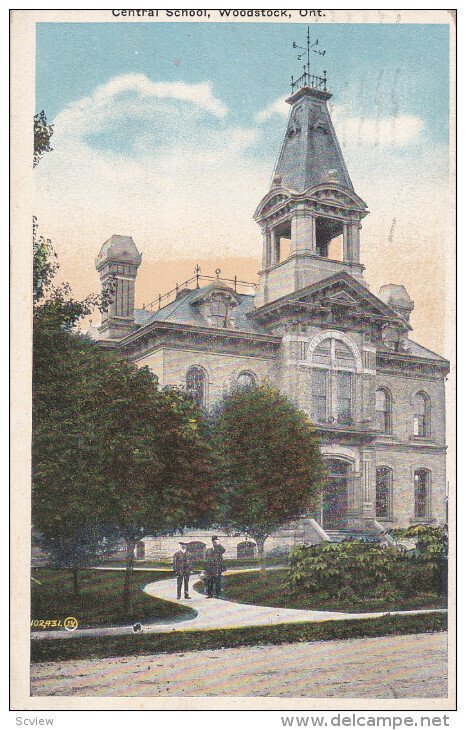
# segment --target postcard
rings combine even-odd
[[[12,455],[12,705],[15,710],[92,709],[203,709],[440,711],[455,709],[455,10],[12,10]]]

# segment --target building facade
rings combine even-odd
[[[387,284],[374,296],[366,282],[360,254],[360,236],[367,205],[354,191],[327,107],[331,95],[326,89],[326,79],[305,74],[292,85],[288,124],[271,185],[254,214],[263,238],[262,264],[257,286],[248,289],[244,282],[213,277],[201,277],[198,270],[191,280],[143,310],[134,309],[135,282],[141,255],[130,237],[113,235],[103,246],[96,261],[103,288],[111,278],[117,283],[113,304],[103,317],[98,336],[103,346],[111,347],[140,366],[149,366],[163,386],[184,387],[202,408],[209,409],[233,386],[247,386],[268,379],[309,416],[318,430],[328,475],[320,510],[279,531],[266,542],[266,551],[285,549],[297,543],[336,539],[352,533],[367,538],[388,528],[416,523],[444,524],[446,500],[445,381],[450,366],[445,359],[416,343],[411,337],[410,314],[415,306],[402,284]],[[248,554],[255,549],[246,535],[223,535],[228,556]],[[145,540],[146,557],[170,554],[177,541],[167,538]],[[208,543],[208,534],[189,533],[195,551]]]

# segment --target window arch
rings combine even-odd
[[[193,366],[187,371],[186,378],[186,390],[196,405],[202,409],[206,407],[207,385],[207,375],[205,370],[201,367],[197,366]]]
[[[328,336],[318,341],[311,351],[312,379],[312,411],[317,422],[348,424],[353,423],[354,376],[358,369],[358,364],[352,348],[337,336],[330,334]]]
[[[390,519],[392,515],[392,496],[393,474],[392,469],[388,467],[378,467],[376,471],[376,503],[375,507],[376,511],[376,518]]]
[[[237,380],[237,385],[240,389],[245,390],[249,390],[255,387],[257,381],[255,376],[253,372],[247,371],[243,371],[238,374]]]
[[[392,433],[392,400],[390,392],[385,388],[380,388],[376,390],[376,427],[378,431],[386,433]]]
[[[414,396],[413,403],[414,416],[413,421],[413,430],[414,436],[425,437],[430,436],[430,397],[425,393],[421,391]]]
[[[420,519],[427,519],[430,517],[431,487],[431,473],[426,469],[417,469],[414,474],[414,517]]]

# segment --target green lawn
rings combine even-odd
[[[78,620],[80,627],[86,627],[133,623],[137,621],[152,621],[169,622],[193,617],[197,614],[190,607],[151,597],[142,591],[143,586],[158,579],[172,577],[172,571],[154,573],[154,572],[134,572],[131,616],[125,618],[122,613],[122,594],[125,572],[83,569],[79,572],[80,584],[80,597],[73,596],[71,575],[69,571],[40,568],[32,569],[31,596],[31,620],[63,620],[71,615]],[[35,626],[35,630],[42,628]]]
[[[223,592],[226,599],[242,603],[274,607],[357,612],[404,610],[439,608],[446,608],[446,599],[433,594],[423,594],[415,595],[400,602],[389,602],[367,596],[362,599],[352,599],[339,600],[321,596],[317,594],[290,594],[286,585],[286,570],[276,570],[263,573],[259,572],[228,575],[223,577]]]
[[[189,630],[164,634],[135,634],[127,636],[77,637],[70,640],[34,640],[31,644],[31,661],[37,662],[60,661],[136,655],[140,656],[161,653],[174,653],[201,650],[316,641],[323,641],[445,631],[447,627],[447,615],[437,614],[390,616],[374,619],[370,619],[289,624],[212,630]]]

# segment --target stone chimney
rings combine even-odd
[[[128,236],[112,235],[103,245],[96,260],[96,268],[100,276],[102,291],[112,288],[114,293],[112,301],[107,311],[103,313],[99,331],[102,339],[121,339],[134,329],[134,306],[135,282],[138,268],[142,258],[132,238]]]
[[[379,299],[389,306],[407,322],[409,323],[410,315],[414,308],[414,302],[409,296],[404,286],[402,285],[388,284],[381,287],[378,294]]]

